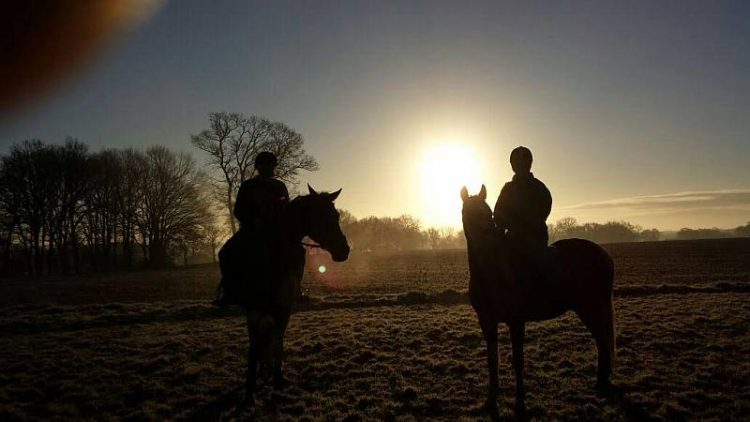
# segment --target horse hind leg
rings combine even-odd
[[[524,415],[526,410],[525,403],[525,399],[526,393],[523,380],[524,360],[524,353],[525,323],[522,321],[508,324],[511,338],[512,350],[512,363],[516,380],[516,401],[515,405],[517,413]]]
[[[610,297],[597,306],[584,307],[576,312],[584,324],[591,331],[596,343],[598,356],[596,388],[602,390],[608,390],[611,386],[610,378],[612,373],[615,355],[615,340],[614,317],[612,298]]]
[[[278,317],[279,322],[277,328],[274,333],[274,340],[273,359],[274,363],[273,374],[273,378],[274,388],[280,390],[284,388],[289,384],[283,374],[284,347],[284,338],[286,329],[289,321],[289,317]]]
[[[249,331],[248,335],[249,341],[247,363],[247,367],[245,391],[245,400],[250,405],[254,405],[254,396],[257,385],[258,354],[258,343],[257,338],[252,338],[254,337]],[[247,328],[250,329],[249,323]]]
[[[497,406],[496,397],[499,390],[498,357],[498,341],[497,322],[480,321],[480,325],[486,345],[489,377],[488,392],[485,408],[493,417],[497,415],[498,411]]]
[[[287,384],[287,382],[283,375],[283,365],[284,351],[283,338],[277,338],[274,340],[278,343],[274,345],[273,356],[273,381],[274,389],[281,390],[285,388]]]

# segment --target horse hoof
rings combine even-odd
[[[523,400],[519,400],[517,399],[514,405],[514,410],[517,416],[525,416],[526,414],[526,410],[525,401]]]
[[[595,387],[598,395],[606,398],[615,399],[619,398],[623,395],[622,390],[608,380],[601,382],[597,382]]]
[[[496,401],[494,397],[490,399],[489,399],[485,402],[483,406],[483,410],[490,414],[490,416],[496,416],[499,414]]]
[[[275,377],[273,380],[273,386],[275,390],[282,390],[289,386],[289,382],[286,378],[282,377]]]
[[[245,405],[248,407],[254,407],[255,405],[255,403],[254,394],[246,394],[245,399]]]
[[[595,387],[596,390],[603,393],[609,392],[613,387],[612,383],[608,380],[597,380]]]

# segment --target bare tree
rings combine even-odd
[[[191,136],[192,143],[198,148],[208,154],[208,165],[211,170],[211,180],[216,198],[224,207],[232,233],[236,232],[237,225],[232,213],[239,185],[253,174],[255,156],[262,151],[273,151],[279,160],[279,177],[288,182],[295,183],[299,170],[315,171],[319,167],[314,158],[306,153],[303,147],[304,142],[301,135],[284,124],[256,116],[246,117],[239,113],[218,112],[209,114],[209,128]]]
[[[28,140],[18,144],[12,145],[9,156],[4,156],[2,169],[3,201],[9,214],[13,216],[13,231],[17,236],[27,257],[26,266],[27,271],[33,274],[42,274],[45,247],[48,239],[47,233],[50,191],[55,184],[49,181],[55,181],[52,149],[38,140]]]
[[[219,246],[227,236],[227,231],[224,226],[217,224],[213,220],[206,222],[203,226],[203,237],[208,247],[213,263],[216,263],[217,254],[217,250]]]
[[[168,250],[170,243],[179,239],[191,239],[195,237],[202,223],[208,219],[208,203],[201,189],[201,173],[197,170],[194,162],[190,156],[182,153],[176,154],[163,147],[151,147],[146,152],[146,166],[141,193],[141,200],[138,215],[138,226],[148,265],[154,267],[169,264]]]
[[[438,249],[440,244],[441,237],[440,232],[437,228],[429,227],[425,232],[430,244],[431,249]]]

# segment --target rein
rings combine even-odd
[[[323,248],[320,244],[310,243],[302,241],[301,243],[304,247],[305,246],[312,248]]]

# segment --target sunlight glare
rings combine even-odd
[[[467,186],[470,192],[477,192],[481,184],[481,172],[480,163],[475,153],[469,147],[459,144],[442,144],[431,148],[426,151],[422,161],[421,172],[423,200],[423,210],[422,215],[424,223],[428,226],[440,226],[461,227],[461,203],[459,192],[462,186]]]

